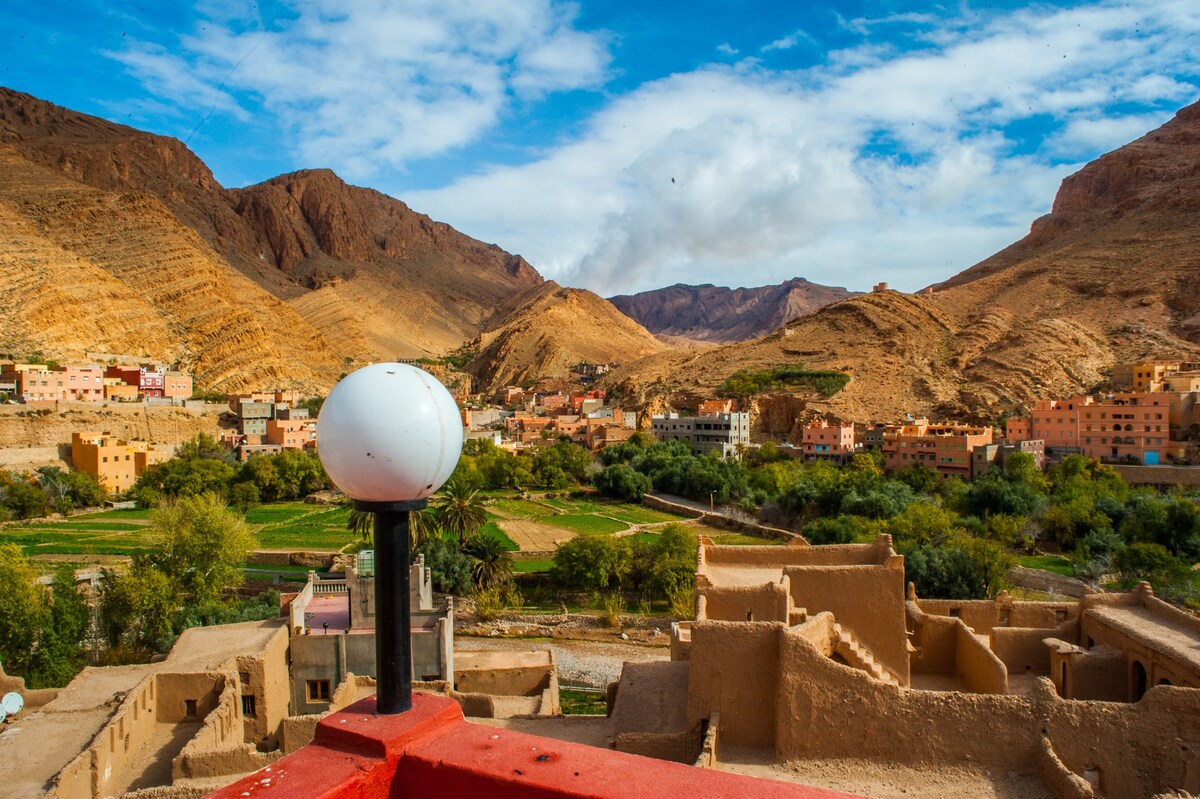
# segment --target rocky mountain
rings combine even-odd
[[[666,346],[644,328],[620,313],[611,303],[589,291],[562,287],[551,280],[512,298],[486,323],[485,330],[471,345],[478,354],[467,367],[478,379],[482,388],[492,390],[511,384],[527,384],[569,377],[571,365],[582,363],[624,363],[667,350]]]
[[[349,186],[328,170],[301,171],[243,189],[226,189],[184,144],[49,104],[0,87],[0,288],[7,297],[0,311],[0,350],[72,359],[89,350],[141,354],[185,363],[205,388],[239,388],[272,384],[327,388],[353,362],[442,353],[477,335],[498,306],[543,281],[522,258],[461,234],[376,191]]]
[[[681,284],[636,294],[611,297],[610,301],[622,312],[657,335],[706,343],[726,343],[751,339],[768,333],[795,319],[858,294],[842,288],[823,286],[798,277],[778,285],[734,289],[707,284],[694,286]]]
[[[781,394],[757,399],[765,420],[773,403],[786,403],[803,416],[823,415],[862,422],[893,419],[903,412],[988,419],[1041,398],[1067,396],[1102,384],[1114,362],[1153,355],[1200,359],[1200,109],[1198,104],[1183,109],[1165,126],[1093,162],[1063,181],[1050,214],[1034,222],[1027,237],[925,293],[910,296],[889,290],[855,297],[794,321],[767,336],[698,353],[670,353],[647,358],[609,376],[608,381],[654,406],[674,402],[685,406],[711,393],[737,369],[763,370],[800,361],[810,367],[848,372],[852,381],[832,398]]]

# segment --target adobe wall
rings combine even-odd
[[[776,621],[787,622],[789,613],[788,591],[786,577],[783,583],[767,583],[761,586],[734,586],[706,587],[699,590],[703,599],[703,618],[718,621]]]
[[[257,743],[261,749],[273,749],[277,746],[282,722],[289,715],[290,692],[290,676],[288,670],[288,654],[289,640],[288,631],[281,627],[272,636],[265,647],[256,654],[236,657],[236,668],[239,674],[240,695],[251,695],[255,697],[255,716],[243,716],[243,740]],[[249,679],[242,683],[242,675]]]
[[[928,614],[960,618],[969,627],[979,634],[987,634],[997,627],[1054,628],[1066,621],[1078,617],[1080,611],[1078,602],[1032,602],[1011,600],[1003,591],[995,600],[934,600],[921,598],[916,600],[921,610]]]
[[[1066,644],[1060,640],[1047,643],[1055,645],[1046,647],[1051,654],[1050,676],[1060,696],[1071,699],[1128,702],[1127,660],[1124,653],[1101,645],[1088,650]]]
[[[881,758],[901,763],[960,764],[965,761],[1001,768],[1027,769],[1039,766],[1042,730],[1046,730],[1054,751],[1069,770],[1080,776],[1089,768],[1099,768],[1103,795],[1139,799],[1169,788],[1185,788],[1200,732],[1200,690],[1163,686],[1152,688],[1138,704],[1061,700],[1049,680],[1039,680],[1031,696],[944,693],[906,690],[871,679],[867,674],[832,661],[813,644],[814,633],[803,628],[821,625],[823,617],[815,617],[803,626],[781,629],[776,752],[778,760],[812,757]]]
[[[975,636],[959,619],[956,626],[955,672],[969,692],[984,694],[1008,694],[1007,670],[1003,662],[990,649],[988,645]]]
[[[172,781],[189,778],[209,778],[258,770],[282,756],[280,752],[264,753],[257,752],[254,745],[245,743],[241,709],[241,684],[229,679],[224,685],[215,708],[205,716],[203,724],[172,761]]]
[[[455,689],[462,693],[475,693],[506,696],[538,696],[550,686],[553,669],[552,663],[549,668],[520,666],[465,670],[461,670],[456,674]]]
[[[779,634],[786,626],[779,622],[750,622],[696,621],[691,628],[693,645],[689,659],[687,713],[688,728],[696,727],[715,712],[720,712],[722,738],[728,745],[764,748],[774,745],[779,671]]]
[[[309,744],[312,740],[316,729],[317,723],[329,713],[342,709],[356,701],[362,691],[375,685],[375,680],[369,677],[347,674],[346,678],[334,690],[326,712],[294,716],[290,716],[284,719],[280,731],[280,745],[282,754],[290,754]]]
[[[877,544],[848,544],[842,545],[805,546],[798,545],[778,546],[704,546],[704,563],[713,565],[776,568],[792,565],[863,565],[884,563],[886,556]]]
[[[912,674],[938,674],[949,675],[955,673],[958,620],[947,616],[931,615],[922,612],[914,602],[908,602],[906,609],[912,634],[911,641],[916,651],[910,654],[910,669]]]
[[[832,612],[841,626],[851,632],[871,653],[873,657],[906,686],[909,682],[909,658],[906,631],[904,573],[902,557],[894,556],[883,566],[822,566],[818,567],[788,566],[784,573],[789,580],[792,601],[795,607],[806,609],[810,615],[825,611]],[[812,547],[818,551],[826,547]]]
[[[1047,638],[1055,638],[1066,641],[1076,640],[1078,633],[1078,621],[1073,619],[1053,628],[1037,627],[995,627],[991,632],[991,649],[1006,666],[1010,674],[1050,674],[1051,668],[1050,648],[1043,642]]]

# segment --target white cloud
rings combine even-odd
[[[738,54],[739,50],[728,43],[722,43],[716,47],[716,50],[723,55],[728,56],[733,56]]]
[[[577,138],[546,151],[530,164],[492,168],[437,190],[405,193],[408,203],[467,232],[521,253],[546,275],[608,294],[681,282],[760,284],[795,276],[860,288],[882,279],[909,290],[946,278],[1025,234],[1031,221],[1048,210],[1059,181],[1088,159],[1166,120],[1169,114],[1145,107],[1194,101],[1197,89],[1184,78],[1200,71],[1194,33],[1200,25],[1200,7],[1185,0],[1143,0],[1062,10],[1039,8],[974,21],[913,18],[852,23],[878,31],[881,24],[929,27],[922,49],[904,54],[875,41],[833,54],[822,67],[792,72],[770,71],[757,62],[703,68],[645,84],[597,112]],[[1004,135],[1005,126],[1035,118],[1052,120],[1048,146],[1034,155]],[[1103,122],[1131,104],[1142,110]]]
[[[248,115],[243,106],[258,102],[291,134],[300,157],[310,164],[334,166],[353,179],[366,177],[381,166],[402,170],[411,160],[442,153],[477,140],[497,125],[516,98],[534,99],[550,92],[597,86],[607,74],[609,56],[604,36],[575,29],[576,6],[551,0],[491,0],[484,4],[461,0],[365,0],[351,4],[327,0],[297,4],[294,17],[266,28],[232,3],[206,2],[207,23],[181,39],[181,48],[173,53],[158,45],[134,43],[128,51],[114,55],[154,94],[190,108]],[[236,96],[250,98],[239,105]]]

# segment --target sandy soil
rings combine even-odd
[[[766,751],[725,747],[719,750],[720,769],[747,775],[815,786],[881,799],[1049,799],[1053,797],[1036,775],[1004,771],[990,771],[981,767],[965,765],[919,767],[856,759],[816,759],[784,764],[773,764],[773,754]]]
[[[561,543],[576,537],[577,533],[563,528],[541,523],[528,519],[501,519],[495,523],[516,543],[521,551],[547,552],[552,551]]]

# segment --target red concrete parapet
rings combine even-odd
[[[848,794],[704,769],[469,723],[455,701],[424,694],[414,694],[412,711],[392,716],[375,715],[375,698],[365,699],[320,721],[313,744],[211,795],[210,799],[399,799],[406,797],[466,797],[514,799],[549,799],[577,797],[592,799],[689,799],[724,797],[740,799],[854,799]]]

